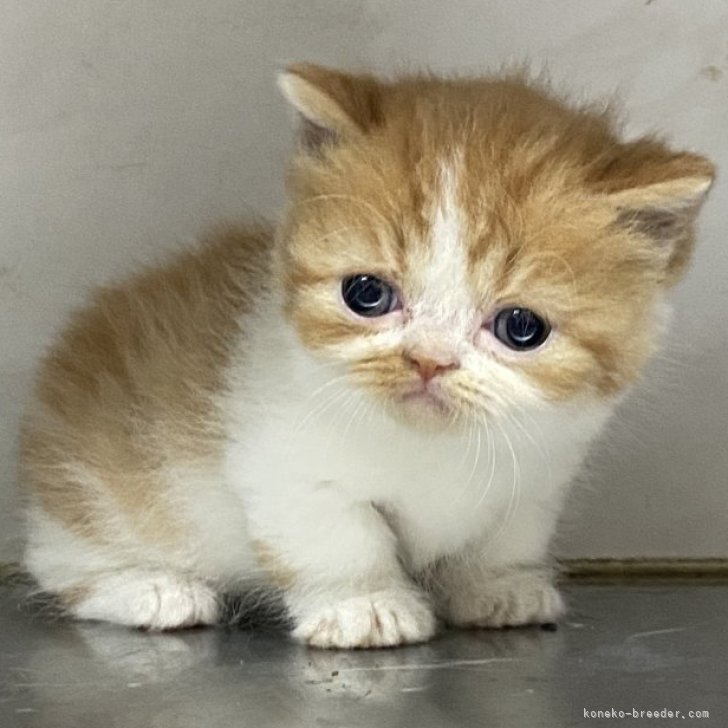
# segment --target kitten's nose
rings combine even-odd
[[[404,354],[405,361],[418,371],[424,382],[428,382],[435,377],[441,375],[447,371],[459,368],[459,363],[454,355],[443,353],[437,354],[411,351]]]

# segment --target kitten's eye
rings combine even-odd
[[[393,287],[385,281],[373,275],[361,274],[345,278],[342,282],[342,293],[344,301],[351,311],[362,317],[375,317],[382,316],[394,310],[398,303],[397,295]]]
[[[546,321],[527,308],[512,307],[501,310],[496,316],[493,323],[493,335],[511,349],[523,351],[534,349],[544,343],[551,331],[550,327]]]

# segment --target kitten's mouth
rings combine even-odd
[[[424,408],[429,412],[445,416],[452,414],[452,406],[439,391],[425,385],[409,391],[401,395],[401,401],[407,404],[411,404],[419,408]]]

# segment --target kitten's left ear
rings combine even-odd
[[[300,114],[302,118],[301,136],[305,148],[316,152],[323,144],[361,135],[381,120],[381,86],[372,76],[353,75],[308,63],[298,63],[287,67],[278,77],[278,85],[285,97]]]
[[[609,191],[607,199],[617,210],[617,222],[651,239],[656,262],[662,270],[665,282],[670,284],[676,281],[686,266],[694,243],[694,223],[714,179],[715,169],[711,162],[703,157],[688,153],[673,153],[657,142],[638,142],[624,146],[629,153],[611,165],[605,183]]]

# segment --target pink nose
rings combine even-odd
[[[418,371],[424,382],[428,382],[435,377],[441,375],[447,371],[459,368],[459,364],[455,358],[446,355],[438,356],[427,355],[414,352],[404,353],[404,360]]]

